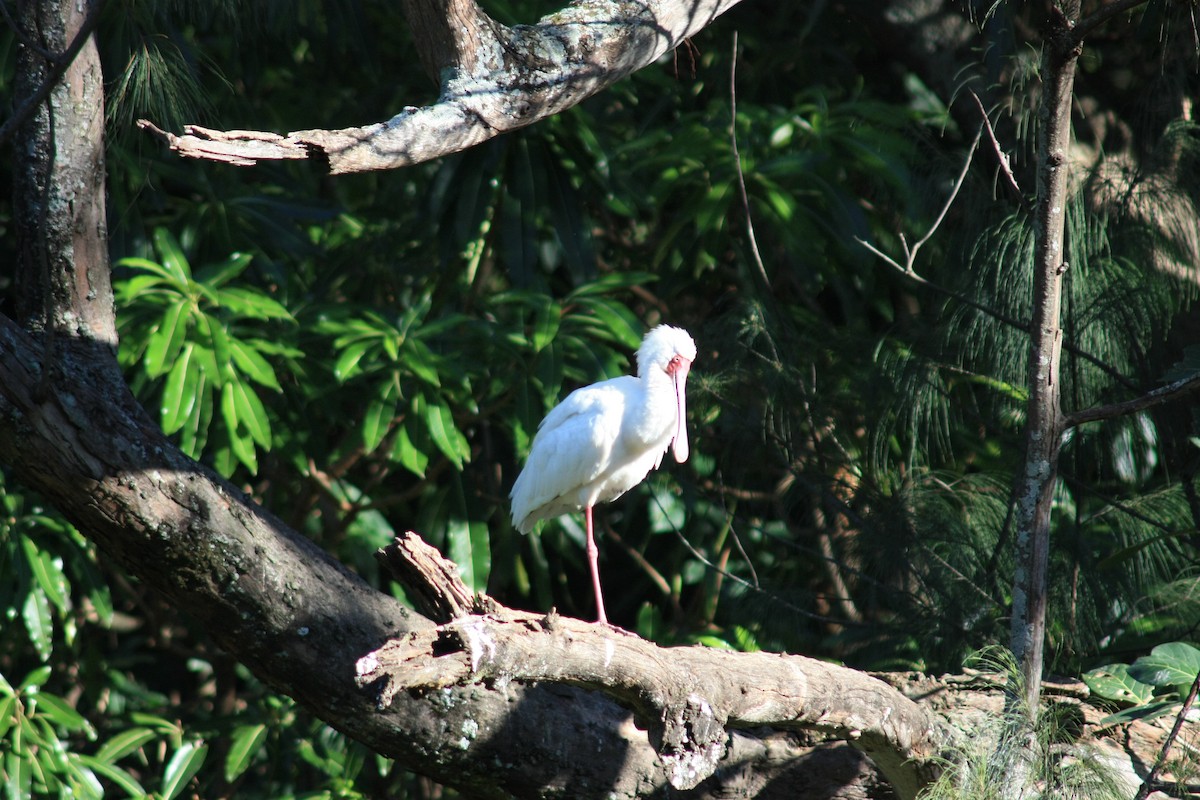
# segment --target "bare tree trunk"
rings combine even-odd
[[[1049,35],[1045,42],[1041,67],[1043,83],[1039,110],[1037,196],[1035,215],[1035,283],[1029,371],[1025,465],[1017,484],[1017,554],[1013,593],[1011,645],[1023,678],[1021,704],[1031,720],[1035,718],[1042,674],[1046,603],[1046,579],[1052,505],[1062,430],[1059,371],[1062,340],[1060,313],[1063,276],[1068,266],[1063,253],[1069,171],[1070,117],[1075,70],[1080,47],[1070,33],[1080,8],[1076,1],[1063,12],[1053,9]]]
[[[66,336],[80,335],[116,347],[116,338],[106,234],[104,132],[104,97],[99,56],[90,30],[99,2],[82,3],[75,0],[18,3],[20,34],[27,44],[17,48],[18,62],[15,80],[17,109],[30,102],[31,110],[17,134],[21,156],[16,159],[14,194],[18,197],[16,230],[20,256],[16,278],[18,315],[32,328]],[[79,51],[63,68],[73,44]]]

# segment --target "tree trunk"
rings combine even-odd
[[[1053,498],[1062,428],[1059,373],[1062,338],[1060,315],[1063,275],[1068,267],[1063,251],[1069,174],[1070,118],[1075,67],[1081,49],[1070,33],[1078,14],[1078,3],[1064,13],[1052,13],[1052,28],[1044,46],[1041,71],[1044,80],[1039,109],[1037,199],[1035,214],[1035,277],[1032,320],[1024,469],[1017,483],[1016,573],[1014,577],[1011,648],[1020,666],[1022,681],[1022,706],[1032,720],[1036,713],[1042,673],[1045,626],[1047,565]]]

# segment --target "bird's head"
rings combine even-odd
[[[671,377],[673,384],[677,411],[675,432],[672,439],[672,452],[676,461],[681,463],[687,460],[689,452],[686,424],[685,384],[691,365],[697,354],[696,346],[691,336],[683,329],[660,324],[646,335],[637,353],[638,375],[645,380],[656,370],[661,370]]]

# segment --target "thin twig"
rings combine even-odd
[[[933,235],[940,226],[962,187],[969,172],[972,160],[980,142],[985,125],[981,125],[970,147],[959,174],[956,179],[952,189],[936,219],[925,234],[914,244],[909,252],[908,263],[909,271],[911,272],[918,251]]]
[[[1200,689],[1200,673],[1198,673],[1192,684],[1189,692],[1177,716],[1173,726],[1152,769],[1143,782],[1133,800],[1145,800],[1154,789],[1158,781],[1158,775],[1165,764],[1170,750],[1178,736]]]
[[[1089,422],[1111,419],[1128,415],[1161,405],[1194,392],[1200,390],[1200,376],[1193,375],[1147,393],[1139,397],[1127,401],[1092,408],[1065,415],[1063,422],[1064,430]]]
[[[771,285],[757,244],[739,151],[737,143],[736,130],[736,72],[738,45],[737,30],[733,35],[733,54],[731,66],[730,85],[730,96],[731,118],[729,131],[740,193],[744,209],[748,237],[752,256],[765,287],[770,291]]]
[[[964,183],[974,155],[982,136],[984,126],[981,125],[972,143],[959,174],[946,201],[928,231],[910,248],[901,233],[900,237],[905,256],[905,262],[903,266],[894,259],[859,237],[854,237],[858,243],[909,277],[923,284],[929,284],[927,280],[915,273],[915,262],[918,251],[933,235],[940,226]]]
[[[1012,170],[1008,154],[1004,152],[999,143],[988,115],[978,95],[973,90],[968,92],[974,100],[982,118],[984,127],[987,133],[994,152],[1003,174],[1007,180],[1008,187],[1022,207],[1028,210],[1028,204],[1021,190]]]

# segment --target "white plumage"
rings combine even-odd
[[[510,494],[513,525],[526,534],[540,521],[584,509],[588,552],[600,623],[607,622],[599,582],[597,551],[593,539],[591,509],[598,503],[612,501],[642,481],[651,469],[658,467],[669,445],[677,462],[686,461],[689,453],[685,419],[685,382],[696,353],[695,343],[685,330],[661,324],[648,333],[637,353],[638,375],[607,380],[573,391],[543,419],[533,443],[529,457]]]

